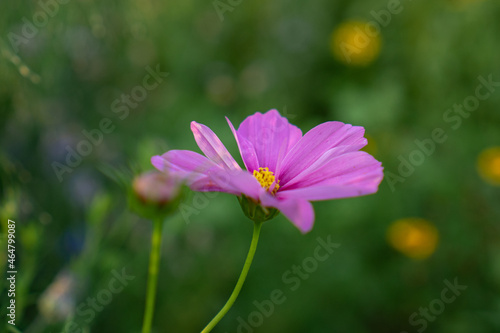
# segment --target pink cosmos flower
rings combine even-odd
[[[368,143],[364,135],[364,128],[336,121],[326,122],[315,127],[303,135],[299,128],[291,124],[274,109],[263,114],[257,113],[246,118],[236,130],[230,121],[226,118],[237,142],[246,171],[241,168],[212,130],[206,126],[192,121],[191,127],[195,140],[205,156],[191,151],[183,150],[171,150],[160,156],[153,156],[151,162],[159,171],[166,171],[184,178],[191,189],[197,191],[213,191],[230,193],[239,196],[244,195],[264,207],[276,208],[303,232],[311,230],[314,220],[314,211],[310,201],[335,199],[359,196],[375,193],[383,177],[383,167],[375,158],[360,149]]]

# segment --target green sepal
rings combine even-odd
[[[139,215],[145,218],[153,220],[163,219],[177,211],[180,203],[184,201],[185,198],[190,191],[188,187],[184,185],[181,185],[178,190],[177,194],[172,198],[168,201],[162,202],[154,202],[146,200],[138,195],[134,190],[130,190],[128,194],[128,205],[130,210]]]
[[[252,199],[243,195],[240,197],[238,197],[239,202],[244,213],[249,219],[257,223],[261,223],[272,219],[277,216],[280,212],[278,209],[270,207],[263,207],[260,203],[256,202]]]

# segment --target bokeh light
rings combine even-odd
[[[331,36],[330,46],[333,54],[336,59],[348,65],[361,66],[365,66],[373,62],[379,55],[381,47],[381,38],[379,29],[372,23],[361,21],[347,21],[338,26],[333,32]]]
[[[498,146],[486,149],[480,153],[477,163],[477,168],[479,173],[484,180],[489,183],[493,185],[500,186],[500,147]]]
[[[417,218],[405,218],[395,221],[389,228],[387,234],[389,243],[397,250],[410,258],[419,259],[423,259],[427,258],[434,253],[438,243],[438,231],[435,226],[425,219]]]
[[[38,300],[38,305],[40,312],[46,321],[55,322],[64,321],[69,316],[73,314],[75,306],[75,300],[77,285],[76,277],[71,272],[64,270],[59,273],[54,280],[43,293]]]

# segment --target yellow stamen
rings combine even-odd
[[[278,191],[279,187],[279,180],[276,181],[275,174],[266,167],[264,168],[259,168],[259,171],[255,170],[253,172],[253,176],[260,182],[261,186],[267,190],[273,185],[273,182],[275,184],[273,189],[272,189],[271,193],[274,194]]]

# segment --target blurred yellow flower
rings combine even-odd
[[[493,185],[500,186],[500,146],[496,146],[483,150],[480,154],[478,158],[477,165],[478,171],[482,178],[487,182]]]
[[[343,23],[334,30],[331,36],[330,44],[331,50],[335,58],[348,65],[361,66],[368,65],[376,59],[380,52],[381,40],[379,27],[372,22],[354,21],[348,21]]]
[[[438,231],[435,226],[426,220],[419,218],[405,218],[395,221],[389,228],[387,234],[388,241],[394,248],[410,258],[419,259],[424,259],[430,256],[436,249],[438,241]]]

